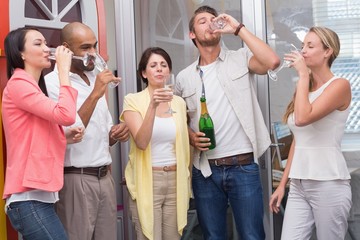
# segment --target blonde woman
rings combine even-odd
[[[290,188],[286,208],[281,239],[302,240],[309,239],[315,226],[318,240],[337,240],[344,239],[348,225],[347,220],[352,203],[351,199],[350,176],[340,148],[341,139],[344,132],[344,127],[349,113],[351,98],[351,89],[348,80],[336,76],[331,72],[330,67],[340,51],[340,43],[337,34],[333,31],[324,27],[312,27],[305,37],[301,53],[293,52],[285,56],[285,60],[293,61],[291,66],[296,69],[299,78],[294,96],[285,113],[284,119],[288,124],[294,136],[284,174],[279,186],[270,198],[270,209],[277,213],[284,194],[286,182],[290,179]]]

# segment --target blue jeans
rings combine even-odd
[[[24,240],[66,240],[67,238],[64,228],[55,212],[54,208],[54,204],[50,203],[45,203],[37,201],[21,201],[11,203],[7,210],[7,214],[10,221],[12,225],[15,230],[22,234]]]
[[[192,183],[199,223],[202,229],[205,239],[210,240],[227,240],[227,227],[226,218],[228,205],[230,204],[233,211],[237,231],[242,240],[261,240],[265,239],[265,235],[263,225],[263,195],[259,172],[259,166],[254,162],[253,164],[242,166],[211,166],[212,175],[206,179],[199,170],[193,167],[192,174]]]

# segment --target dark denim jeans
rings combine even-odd
[[[24,240],[66,240],[67,236],[63,226],[55,212],[54,208],[54,204],[50,203],[45,203],[37,201],[22,201],[20,202],[15,202],[11,203],[7,210],[7,214],[10,221],[12,225],[15,230],[22,234]]]
[[[263,196],[258,164],[254,163],[253,164],[242,166],[211,166],[212,174],[209,178],[204,178],[200,171],[194,167],[192,171],[192,183],[199,223],[202,229],[205,239],[210,240],[227,240],[227,228],[226,217],[228,204],[230,204],[234,215],[237,231],[242,240],[261,240],[265,239],[265,235],[263,225]]]

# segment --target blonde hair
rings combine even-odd
[[[316,34],[320,39],[323,45],[324,50],[325,49],[332,49],[333,51],[331,55],[328,60],[328,67],[330,68],[332,64],[339,54],[340,50],[340,41],[338,36],[335,32],[328,28],[324,27],[317,27],[319,26],[310,28],[309,32],[312,32]],[[293,97],[287,108],[282,120],[285,124],[286,123],[290,114],[294,112],[294,104],[296,93],[296,89],[293,95],[293,96]],[[314,79],[312,74],[310,71],[309,75],[310,79],[309,90],[311,90],[313,86]]]

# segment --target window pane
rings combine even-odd
[[[323,26],[328,27],[336,32],[339,36],[341,43],[341,51],[339,56],[333,64],[332,69],[335,75],[348,79],[351,83],[353,96],[351,106],[351,110],[346,127],[346,132],[352,133],[356,133],[360,132],[360,113],[359,109],[360,95],[360,59],[359,55],[360,49],[360,29],[359,25],[360,15],[360,2],[355,0],[323,0],[303,1],[299,0],[295,1],[277,1],[267,0],[268,13],[267,17],[268,39],[269,44],[275,49],[281,57],[288,50],[288,45],[292,43],[299,47],[303,39],[304,35],[311,26]],[[293,89],[295,88],[296,74],[292,69],[283,70],[279,75],[279,81],[270,85],[272,107],[271,112],[271,117],[272,121],[279,121],[285,110],[286,105],[291,100]]]

